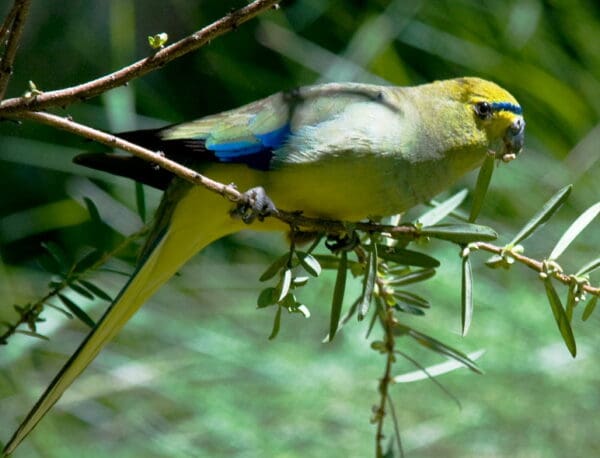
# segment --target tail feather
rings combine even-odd
[[[15,449],[60,398],[65,391],[95,358],[102,349],[122,328],[133,315],[156,290],[161,286],[190,258],[205,246],[229,232],[221,225],[221,232],[213,230],[203,234],[202,230],[177,227],[170,227],[156,242],[153,250],[145,257],[144,261],[94,328],[56,376],[52,382],[33,407],[5,447],[4,454],[10,455]]]

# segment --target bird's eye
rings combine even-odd
[[[485,120],[490,118],[493,112],[492,107],[488,102],[480,102],[476,104],[474,108],[477,115],[480,119]]]

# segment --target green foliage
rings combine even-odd
[[[588,1],[560,3],[520,2],[420,2],[391,1],[343,2],[293,1],[157,72],[105,96],[69,107],[66,113],[108,131],[161,125],[228,109],[279,90],[319,81],[340,80],[410,84],[467,74],[495,80],[512,91],[524,107],[528,125],[526,149],[521,158],[496,170],[483,207],[477,190],[469,207],[482,209],[478,221],[497,230],[501,241],[516,233],[493,264],[513,271],[480,272],[472,250],[461,264],[471,263],[474,309],[468,339],[457,341],[460,270],[456,254],[462,246],[497,234],[462,225],[470,218],[457,209],[467,194],[448,195],[427,214],[421,207],[406,218],[426,230],[410,249],[400,243],[385,260],[384,240],[377,241],[378,277],[390,291],[374,289],[375,298],[364,323],[356,324],[362,285],[359,276],[365,272],[365,259],[347,253],[345,292],[333,345],[316,345],[334,314],[330,304],[341,256],[307,250],[312,258],[284,255],[258,305],[271,310],[252,311],[257,273],[278,254],[274,239],[230,237],[194,262],[129,325],[102,363],[113,370],[81,381],[83,395],[96,398],[94,403],[73,402],[36,433],[26,456],[68,456],[103,437],[102,451],[88,453],[104,456],[116,447],[123,456],[192,456],[201,449],[211,456],[254,455],[324,456],[372,454],[371,429],[364,420],[375,397],[372,381],[381,376],[381,362],[362,351],[361,338],[373,322],[372,341],[382,343],[381,312],[387,305],[403,320],[395,332],[402,351],[428,371],[440,362],[440,353],[459,362],[468,352],[449,348],[488,348],[483,364],[489,375],[472,380],[459,372],[442,376],[446,387],[465,403],[461,413],[439,401],[424,384],[404,384],[393,389],[406,456],[566,456],[576,449],[583,457],[596,454],[597,437],[591,421],[599,404],[595,391],[598,361],[597,296],[581,297],[581,284],[598,284],[598,220],[588,213],[585,220],[573,221],[597,205],[600,71],[597,49],[598,4]],[[75,275],[90,270],[100,256],[120,243],[156,205],[157,194],[147,190],[144,204],[129,183],[108,176],[88,173],[70,164],[72,155],[96,146],[34,125],[0,124],[0,208],[0,276],[2,332],[21,318],[24,324],[16,332],[37,337],[52,335],[51,343],[12,337],[2,349],[2,424],[11,426],[32,398],[28,393],[32,372],[40,370],[39,380],[48,379],[56,369],[55,353],[69,353],[86,330],[79,322],[64,324],[64,316],[74,316],[57,297],[59,292],[93,318],[120,287],[123,279]],[[145,38],[165,29],[174,41],[217,18],[241,2],[145,3],[96,1],[66,6],[60,2],[31,2],[35,26],[27,26],[8,95],[35,94],[87,81],[152,53]],[[551,263],[543,288],[515,260],[525,240],[530,257],[557,260],[565,272],[575,272],[568,287],[558,284],[556,265]],[[126,393],[115,387],[113,372],[134,367],[138,373],[161,374],[140,388],[128,384]],[[314,318],[293,325],[282,319],[284,310],[301,312],[308,303]],[[402,249],[438,260],[443,267],[407,266],[411,255]],[[553,318],[569,351],[574,351],[576,336],[581,359],[566,361]],[[563,188],[549,207],[542,200],[567,183],[574,183],[574,193]],[[470,305],[463,283],[463,334]],[[439,441],[413,433],[424,429],[438,431]],[[55,290],[56,301],[40,303],[35,299]],[[112,262],[104,270],[126,271],[123,262]],[[64,201],[85,203],[58,207],[50,206]],[[265,344],[271,326],[276,342]],[[99,207],[84,201],[81,197],[91,195]],[[453,226],[437,226],[450,215]],[[54,332],[59,325],[79,332]],[[539,210],[521,232],[517,228]],[[405,369],[400,360],[393,365],[399,373]],[[133,260],[133,247],[122,258]],[[98,187],[87,178],[103,180]],[[587,219],[588,230],[578,237]]]

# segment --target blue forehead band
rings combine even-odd
[[[519,106],[515,104],[507,102],[495,102],[490,104],[493,110],[496,111],[508,111],[518,115],[522,115],[522,108]]]

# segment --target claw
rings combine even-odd
[[[244,195],[246,197],[245,201],[238,204],[232,211],[232,215],[240,217],[244,223],[249,224],[253,222],[257,217],[259,221],[263,221],[265,217],[269,216],[277,212],[275,205],[267,195],[265,191],[262,187],[255,187],[245,192]]]

